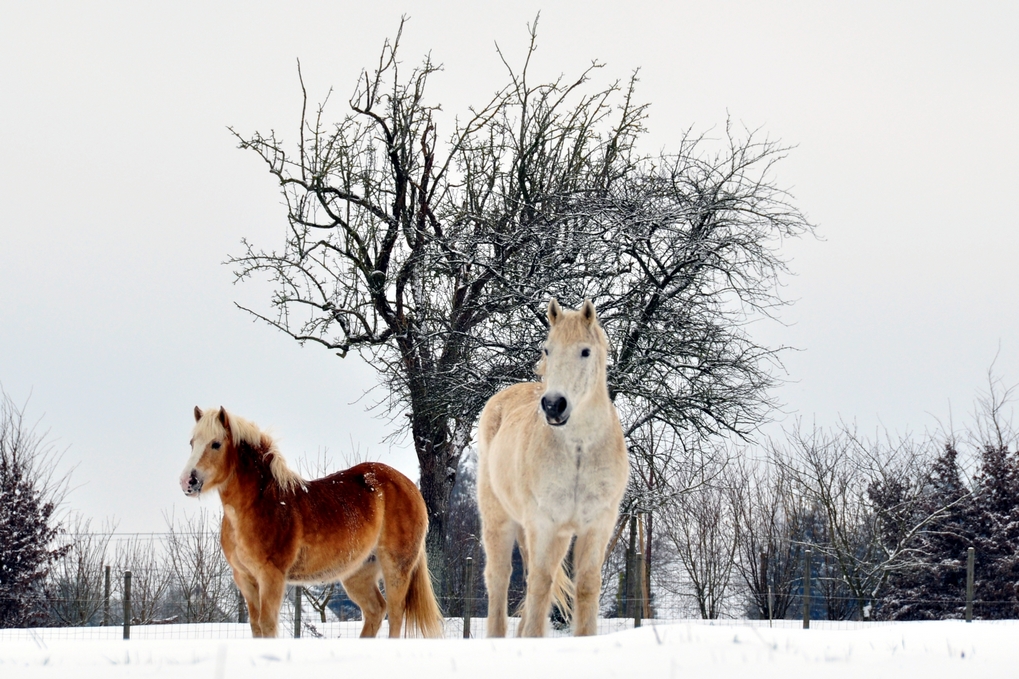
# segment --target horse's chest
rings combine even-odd
[[[615,494],[602,452],[596,447],[573,442],[554,456],[554,463],[538,480],[535,497],[540,506],[558,520],[577,520],[582,522],[594,515],[602,512],[612,501]]]

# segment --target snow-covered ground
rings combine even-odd
[[[238,678],[323,677],[416,677],[462,676],[483,679],[553,677],[682,677],[784,679],[797,676],[851,679],[964,677],[1019,677],[1019,621],[966,623],[958,621],[861,625],[851,629],[831,629],[817,623],[808,631],[788,622],[780,627],[734,622],[709,625],[692,621],[653,625],[589,638],[396,640],[380,639],[149,639],[143,638],[78,640],[59,638],[47,631],[0,637],[0,676],[78,679],[136,677]]]

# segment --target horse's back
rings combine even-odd
[[[482,447],[487,447],[500,431],[508,427],[515,427],[527,426],[526,421],[534,418],[543,387],[540,383],[528,382],[512,385],[502,390],[489,399],[479,418],[479,442]]]
[[[307,564],[302,564],[303,568],[314,571],[332,568],[347,569],[347,565],[328,566],[336,557],[329,554],[351,554],[350,567],[354,566],[383,543],[389,548],[412,556],[416,554],[427,530],[427,509],[415,484],[397,470],[381,463],[367,462],[333,474],[308,482],[306,491],[298,490],[295,500],[299,506],[300,536],[293,536],[305,545],[316,545],[327,549],[306,552]]]
[[[379,462],[365,462],[308,483],[310,498],[332,513],[338,509],[367,516],[383,511],[387,513],[401,514],[427,522],[427,510],[423,499],[416,485],[406,476],[394,468]]]

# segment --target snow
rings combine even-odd
[[[762,679],[822,675],[828,678],[936,677],[1008,677],[1017,675],[1019,621],[965,623],[958,621],[852,624],[847,628],[814,622],[808,631],[791,621],[769,628],[766,623],[680,621],[584,638],[520,639],[328,639],[166,638],[200,626],[163,626],[160,639],[137,637],[127,640],[111,638],[116,628],[103,629],[109,636],[85,641],[58,637],[58,630],[0,631],[0,676],[11,679],[18,677],[79,679],[135,677],[244,678],[304,676],[342,676],[417,677],[461,676],[491,679],[543,676],[586,677],[751,677]]]

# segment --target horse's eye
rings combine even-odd
[[[217,441],[218,442],[213,442],[211,445],[212,449],[217,450],[221,447],[221,443]]]
[[[581,352],[581,356],[585,358],[590,356],[590,349],[586,348],[584,348]]]

